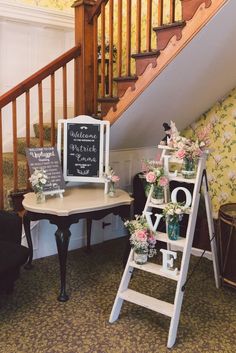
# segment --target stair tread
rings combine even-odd
[[[139,53],[135,53],[130,56],[135,59],[136,58],[151,57],[158,56],[160,55],[160,51],[158,50],[153,51],[147,52],[147,51]]]
[[[163,25],[155,27],[153,27],[153,31],[159,31],[171,28],[182,27],[183,27],[187,24],[186,23],[185,21],[175,21],[177,22],[164,24]]]
[[[138,76],[134,75],[132,76],[121,76],[113,78],[113,80],[117,82],[118,80],[118,82],[122,81],[120,82],[131,81],[136,81],[138,78]]]
[[[110,103],[108,102],[114,103],[119,101],[119,97],[100,97],[96,100],[99,102],[103,102]]]
[[[170,303],[154,298],[144,294],[138,292],[131,289],[128,289],[124,291],[119,293],[120,298],[138,305],[142,306],[146,308],[170,317],[174,316],[173,315],[174,309],[174,305]]]
[[[166,272],[164,271],[162,266],[151,262],[148,262],[142,265],[138,264],[133,261],[132,260],[129,264],[130,266],[140,270],[164,277],[170,279],[177,281],[178,281],[179,277],[179,276],[178,272],[177,275],[171,273],[171,271]]]

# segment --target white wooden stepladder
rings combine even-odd
[[[193,194],[186,234],[186,238],[181,237],[177,240],[169,240],[167,233],[157,232],[156,239],[167,243],[167,249],[171,251],[171,246],[174,245],[181,249],[183,253],[180,268],[177,272],[173,269],[172,271],[164,271],[162,266],[149,262],[143,265],[139,265],[134,262],[133,255],[133,250],[131,250],[118,290],[110,316],[109,321],[111,323],[117,320],[124,300],[131,302],[167,316],[171,318],[167,346],[169,349],[175,344],[182,303],[187,276],[194,234],[200,198],[201,190],[202,186],[205,202],[211,248],[211,252],[213,264],[216,287],[219,288],[220,284],[219,273],[219,269],[214,232],[214,225],[212,217],[210,200],[208,190],[206,171],[206,162],[207,154],[204,152],[198,163],[196,178],[192,179],[186,179],[182,177],[174,175],[165,170],[169,177],[169,181],[173,180],[183,183],[189,183],[194,184]],[[159,300],[128,288],[132,273],[135,268],[157,275],[177,281],[174,304]],[[143,213],[149,221],[153,209],[163,209],[166,205],[155,205],[151,203],[152,188],[151,187],[144,209]],[[162,157],[164,158],[166,167],[169,156],[165,155],[169,147],[163,149]],[[153,225],[153,230],[158,227]]]

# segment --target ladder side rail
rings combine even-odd
[[[188,225],[186,235],[186,242],[183,250],[183,254],[180,268],[179,279],[176,290],[175,298],[174,303],[174,312],[172,317],[169,331],[167,347],[170,348],[174,345],[176,338],[179,321],[184,292],[182,288],[187,278],[189,264],[194,233],[198,210],[200,198],[200,192],[203,172],[205,168],[206,155],[203,155],[199,160],[195,186],[194,187],[192,202],[191,211],[188,222]]]
[[[115,300],[113,306],[112,310],[110,315],[109,322],[112,323],[118,319],[121,309],[124,299],[120,298],[120,293],[126,290],[127,289],[134,269],[130,264],[133,258],[133,249],[131,249],[127,263],[119,286]]]
[[[205,202],[206,211],[207,217],[209,234],[210,242],[212,257],[214,273],[216,288],[220,288],[220,275],[218,258],[217,254],[217,250],[214,225],[212,214],[211,202],[210,197],[208,192],[207,177],[206,172],[203,179],[203,190]]]

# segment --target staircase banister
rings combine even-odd
[[[81,52],[81,48],[79,44],[78,46],[75,46],[41,69],[36,72],[8,91],[1,96],[0,97],[0,109],[1,109],[8,104],[40,82],[47,77],[65,65],[73,59],[79,56]]]
[[[101,13],[101,7],[102,3],[105,3],[105,6],[109,0],[97,0],[97,4],[95,4],[93,10],[92,8],[91,14],[89,18],[89,22],[90,24],[93,20],[93,18]]]

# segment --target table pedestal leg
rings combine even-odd
[[[89,252],[91,251],[91,234],[92,224],[92,220],[91,218],[87,218],[86,220],[87,236],[87,242],[86,251]]]
[[[60,268],[60,272],[61,286],[60,293],[58,297],[59,301],[63,302],[68,301],[69,297],[66,292],[66,265],[68,249],[69,242],[71,234],[70,230],[68,229],[60,229],[58,228],[55,234],[57,246],[59,260]]]
[[[24,268],[27,269],[31,269],[32,267],[33,251],[33,247],[31,235],[30,223],[30,219],[27,215],[27,211],[23,217],[23,222],[25,233],[25,234],[27,240],[29,251],[29,257],[26,264],[25,264]]]

